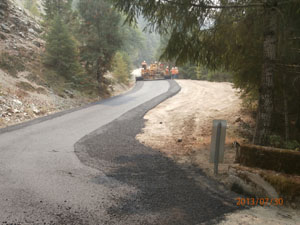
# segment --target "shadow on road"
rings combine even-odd
[[[75,151],[81,161],[89,165],[100,169],[105,172],[108,178],[112,180],[111,184],[120,183],[133,187],[138,191],[115,200],[115,204],[107,209],[112,219],[111,224],[184,224],[188,225],[199,224],[212,224],[218,222],[223,218],[225,213],[229,213],[239,209],[235,204],[233,197],[230,193],[218,188],[219,184],[206,177],[201,170],[189,169],[183,168],[170,159],[166,157],[159,152],[143,145],[136,140],[135,136],[140,133],[144,125],[143,114],[166,98],[168,94],[158,97],[128,112],[118,119],[87,136],[75,144]],[[200,182],[195,180],[191,175],[196,173],[200,178]],[[95,177],[94,182],[99,183],[103,182],[103,178],[99,177],[97,182]],[[173,95],[177,90],[175,84],[169,89],[173,89]]]
[[[194,179],[190,178],[186,171],[180,168],[173,162],[169,159],[157,154],[136,154],[138,155],[123,156],[117,157],[114,162],[121,166],[106,175],[121,182],[134,187],[138,190],[137,194],[117,200],[117,206],[112,207],[107,211],[113,215],[117,215],[124,217],[131,215],[138,215],[145,216],[153,214],[159,214],[160,221],[159,224],[197,224],[201,223],[210,224],[214,223],[221,219],[225,213],[233,212],[237,209],[233,200],[219,193],[222,197],[216,195],[208,189],[196,183]],[[148,220],[146,217],[144,223]],[[154,224],[158,224],[157,220]],[[141,149],[145,148],[143,145]]]

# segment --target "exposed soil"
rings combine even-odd
[[[164,102],[146,114],[145,118],[147,121],[142,133],[136,137],[140,142],[148,146],[161,151],[171,157],[182,163],[191,163],[200,167],[209,175],[213,175],[213,165],[209,163],[211,134],[212,130],[212,121],[215,119],[222,119],[227,120],[228,125],[227,132],[224,163],[220,165],[220,175],[227,174],[228,166],[234,162],[235,155],[235,151],[232,145],[232,141],[246,142],[251,134],[251,127],[253,123],[250,116],[241,111],[241,101],[237,90],[233,89],[232,84],[228,83],[218,83],[203,81],[181,80],[176,80],[182,88],[180,93]],[[245,134],[240,134],[241,127]]]
[[[69,89],[64,89],[60,94],[56,93],[49,87],[37,84],[29,79],[30,74],[28,71],[20,72],[17,77],[12,77],[0,69],[0,128],[20,123],[57,112],[85,105],[91,102],[98,101],[99,97],[95,97],[84,95],[75,90]],[[133,87],[132,81],[129,85],[119,84],[117,83],[111,86],[110,92],[112,97],[113,96],[121,94],[127,91]]]
[[[46,68],[43,63],[43,54],[45,50],[45,41],[41,38],[43,35],[43,29],[38,18],[31,15],[28,11],[24,9],[22,1],[18,0],[9,0],[0,3],[0,128],[5,127],[23,122],[39,117],[48,115],[57,112],[84,105],[99,100],[95,90],[78,90],[74,88],[65,80]],[[128,85],[118,84],[110,74],[106,75],[114,84],[110,86],[110,94],[114,96],[125,92],[133,86],[133,83]],[[38,1],[39,6],[42,1]]]
[[[226,182],[228,175],[228,167],[234,163],[235,153],[232,143],[235,140],[241,143],[248,142],[252,135],[251,132],[254,126],[254,122],[250,115],[242,109],[238,91],[234,89],[230,83],[216,83],[203,81],[177,80],[182,89],[180,93],[160,104],[145,115],[146,122],[142,133],[138,134],[135,138],[145,145],[161,152],[174,160],[184,166],[193,165],[201,169],[208,175],[217,179],[222,182]],[[240,224],[255,225],[259,224],[263,225],[268,224],[299,224],[300,219],[298,210],[282,207],[254,207],[249,209],[237,211],[226,214],[224,220],[219,224]],[[228,125],[224,158],[224,163],[219,165],[219,177],[213,176],[213,165],[209,163],[212,122],[215,119],[222,119],[227,120]],[[195,175],[191,175],[196,180],[200,179]]]

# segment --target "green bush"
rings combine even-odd
[[[283,141],[281,137],[282,136],[277,135],[273,134],[275,135],[270,135],[269,138],[270,146],[274,147],[279,148],[283,146]]]
[[[25,0],[24,7],[30,11],[32,15],[37,16],[41,15],[40,14],[40,13],[37,7],[37,3],[36,0]]]
[[[299,152],[300,146],[300,145],[298,141],[296,140],[289,140],[286,142],[283,140],[281,136],[273,134],[275,135],[269,135],[270,146],[278,148],[283,148],[293,150],[298,150]]]
[[[285,148],[293,150],[298,150],[299,152],[300,148],[300,145],[298,141],[296,140],[292,140],[290,141],[289,141],[285,144]]]
[[[229,73],[222,70],[210,70],[203,66],[198,66],[190,64],[187,64],[180,67],[179,66],[180,77],[185,78],[183,79],[201,80],[205,80],[215,82],[232,82],[232,75]]]

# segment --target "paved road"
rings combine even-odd
[[[134,90],[125,95],[97,103],[82,109],[49,117],[11,128],[0,130],[0,174],[0,223],[29,224],[113,224],[123,225],[158,224],[164,225],[170,224],[213,224],[224,218],[224,214],[235,211],[232,193],[226,191],[216,183],[206,177],[201,171],[189,166],[180,166],[160,153],[139,143],[135,138],[144,125],[143,115],[162,101],[178,92],[181,88],[173,81],[155,81],[151,82],[139,83]]]
[[[55,117],[51,117],[44,121],[32,122],[24,126],[1,130],[0,140],[0,222],[9,222],[35,223],[40,224],[43,220],[47,223],[57,223],[60,217],[64,220],[76,221],[80,224],[82,214],[96,213],[105,217],[105,203],[110,204],[109,194],[113,194],[109,188],[100,186],[90,181],[93,177],[101,175],[100,171],[91,168],[82,164],[74,153],[74,144],[84,136],[119,117],[126,112],[168,91],[170,85],[167,81],[142,82],[132,91],[128,94],[98,103],[86,108]]]

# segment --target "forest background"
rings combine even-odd
[[[221,1],[214,11],[200,11],[207,6],[207,1],[200,1],[203,5],[194,5],[188,15],[186,9],[191,6],[192,1],[183,0],[177,1],[166,1],[167,3],[159,5],[152,1],[140,1],[136,4],[132,1],[80,0],[44,0],[45,15],[41,16],[38,11],[36,0],[26,0],[26,7],[35,15],[42,18],[46,30],[45,37],[46,43],[45,64],[52,70],[74,84],[78,88],[86,88],[95,90],[101,95],[107,95],[106,91],[109,81],[103,77],[107,71],[113,72],[120,82],[128,82],[131,70],[140,66],[141,62],[145,60],[150,63],[160,59],[175,66],[180,66],[180,72],[181,78],[215,81],[231,81],[241,92],[245,107],[253,112],[255,118],[261,103],[260,98],[265,90],[262,86],[262,77],[265,62],[264,39],[270,29],[266,31],[267,10],[274,14],[275,28],[270,32],[276,31],[276,58],[273,63],[272,87],[267,90],[272,103],[268,127],[268,131],[262,134],[263,141],[255,141],[260,144],[299,150],[300,134],[300,37],[300,1],[288,0],[269,0],[265,3],[255,2],[251,0],[239,0],[233,3],[229,1]],[[127,18],[132,25],[124,23]],[[263,124],[261,118],[259,124]],[[202,22],[201,27],[198,20]],[[148,28],[146,33],[144,27]],[[159,11],[161,14],[154,13]]]

